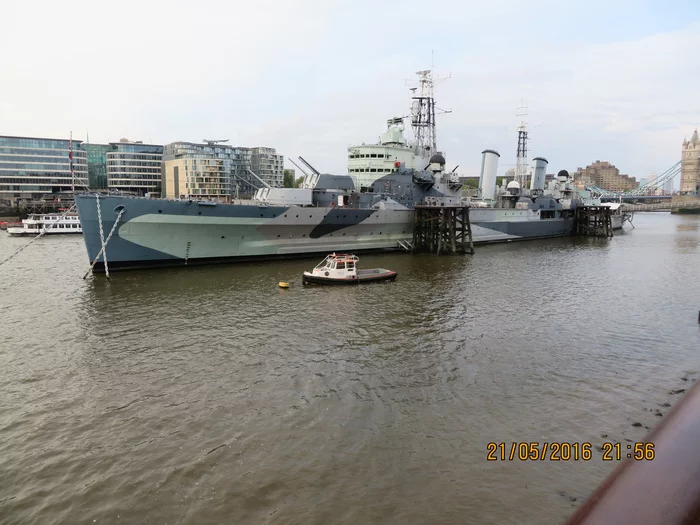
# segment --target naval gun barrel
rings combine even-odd
[[[633,524],[638,525],[687,525],[700,523],[700,385],[696,384],[643,440],[654,445],[654,460],[624,459],[587,500],[570,518],[565,525]]]

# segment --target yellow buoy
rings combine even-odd
[[[290,283],[282,281],[278,283],[278,284],[280,288],[290,288]]]

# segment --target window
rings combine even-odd
[[[345,262],[338,262],[336,268],[340,270],[343,269],[345,269]]]

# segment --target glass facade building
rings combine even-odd
[[[6,201],[14,205],[20,200],[42,199],[48,194],[56,194],[84,188],[88,186],[88,174],[87,153],[81,149],[82,141],[72,140],[73,171],[71,175],[69,152],[69,140],[44,138],[0,136],[0,200]]]
[[[110,143],[110,150],[106,152],[106,164],[108,189],[140,195],[150,193],[158,197],[161,191],[162,174],[163,146],[143,144],[142,142],[130,142],[123,138],[120,142]]]
[[[82,147],[87,153],[89,189],[107,189],[108,180],[107,177],[107,153],[112,150],[112,145],[82,143]]]

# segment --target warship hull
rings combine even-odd
[[[402,249],[400,243],[412,240],[414,217],[413,209],[356,209],[340,207],[314,207],[231,204],[217,204],[197,201],[153,199],[116,196],[99,196],[84,194],[75,197],[90,263],[96,259],[102,247],[100,225],[105,240],[112,229],[120,211],[122,215],[105,249],[109,270],[181,266],[280,259],[313,256],[341,251],[366,252]],[[470,213],[474,243],[503,242],[570,235],[573,230],[573,219],[541,219],[537,210],[483,209],[473,208]],[[97,272],[104,271],[104,257],[100,257],[93,270]]]

